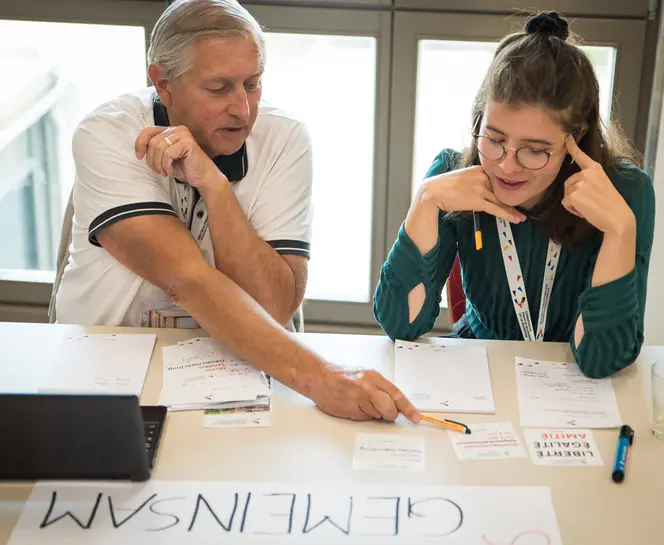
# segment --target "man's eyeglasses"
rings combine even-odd
[[[504,158],[508,150],[515,152],[516,161],[524,168],[530,170],[539,170],[545,167],[548,163],[553,153],[548,151],[527,147],[523,147],[516,149],[507,147],[502,143],[488,136],[473,133],[473,136],[476,140],[478,150],[481,155],[487,159],[493,161],[499,161]]]

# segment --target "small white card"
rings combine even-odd
[[[363,470],[387,470],[424,472],[424,454],[425,446],[423,436],[410,436],[356,433],[355,450],[353,468]]]
[[[591,430],[545,429],[524,430],[525,439],[528,445],[534,465],[572,466],[600,466],[604,465],[603,459],[592,434]]]
[[[471,426],[471,434],[461,434],[457,432],[450,431],[449,436],[458,459],[463,460],[522,458],[526,458],[526,453],[518,436],[511,422],[499,422],[495,423],[476,424]]]

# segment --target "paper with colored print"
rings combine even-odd
[[[516,357],[515,364],[521,427],[564,428],[618,428],[622,423],[611,379],[591,379],[582,374],[577,364],[573,363],[542,361]]]
[[[495,409],[487,356],[486,349],[480,346],[449,346],[441,344],[418,343],[395,341],[395,384],[420,412],[494,413]]]
[[[604,462],[598,447],[590,430],[551,429],[529,429],[524,431],[526,442],[530,451],[532,460],[535,465],[570,466],[603,466]]]
[[[214,409],[205,409],[203,423],[204,428],[253,428],[272,427],[273,421],[273,416],[270,397],[266,404],[241,407]]]
[[[266,375],[246,361],[236,357],[216,341],[204,338],[181,342],[174,346],[163,347],[163,367],[162,390],[159,403],[168,407],[172,410],[189,410],[215,407],[220,408],[226,403],[242,402],[244,406],[263,403],[265,397],[271,396],[270,386]]]
[[[463,460],[482,460],[493,459],[526,458],[526,453],[516,432],[511,422],[497,422],[495,423],[473,424],[470,428],[472,433],[469,435],[451,431],[448,433],[458,459]]]

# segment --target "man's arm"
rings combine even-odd
[[[285,325],[291,318],[303,299],[306,286],[308,263],[305,257],[290,255],[280,256],[270,245],[260,238],[249,223],[226,178],[220,174],[218,183],[209,184],[200,192],[208,211],[210,235],[214,251],[216,268],[230,278],[249,294],[280,324]]]
[[[288,322],[302,301],[306,287],[308,261],[301,255],[282,256],[264,240],[272,241],[277,234],[284,235],[284,226],[289,227],[285,232],[292,233],[293,225],[297,225],[300,236],[308,230],[307,219],[311,196],[311,158],[308,133],[300,126],[289,135],[277,163],[264,182],[254,215],[259,224],[256,231],[249,223],[226,178],[202,151],[187,127],[146,128],[136,140],[136,158],[144,158],[147,165],[158,174],[172,176],[185,180],[199,191],[207,207],[210,233],[216,268],[230,278],[256,300],[274,318],[283,325]]]
[[[99,242],[119,263],[166,292],[179,306],[188,311],[207,332],[237,355],[243,357],[285,385],[312,399],[324,411],[332,415],[359,420],[374,418],[394,419],[400,411],[413,421],[419,421],[418,413],[397,388],[375,371],[348,372],[333,366],[299,343],[279,325],[246,293],[223,273],[209,266],[192,236],[177,218],[170,216],[146,216],[126,218],[99,231],[97,237]]]

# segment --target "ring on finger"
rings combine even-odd
[[[172,146],[173,144],[173,143],[168,136],[165,136],[164,139],[169,146]]]

